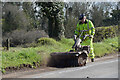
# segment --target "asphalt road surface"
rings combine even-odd
[[[35,74],[24,76],[21,77],[28,78],[118,78],[118,58],[115,59],[111,59],[107,60],[99,61],[92,63],[87,63],[87,65],[82,67],[78,67],[64,68],[59,70],[47,72],[42,73],[38,74]]]

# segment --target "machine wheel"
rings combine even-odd
[[[86,65],[87,57],[85,55],[81,54],[80,56],[79,54],[78,61],[78,66],[85,66]]]

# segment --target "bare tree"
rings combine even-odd
[[[5,32],[9,32],[16,29],[23,29],[27,30],[31,25],[30,24],[31,22],[29,18],[27,17],[26,16],[26,15],[24,11],[20,9],[20,7],[14,4],[10,3],[4,3],[3,7],[1,8],[3,8],[3,12],[1,13],[3,13],[2,17],[3,21],[3,28],[2,26],[3,30],[3,34]]]

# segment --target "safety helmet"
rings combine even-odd
[[[80,14],[79,19],[80,20],[82,20],[85,16],[86,18],[85,14]]]

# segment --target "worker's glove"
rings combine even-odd
[[[93,35],[90,35],[90,38],[93,38]]]
[[[77,35],[74,35],[74,42],[77,38]]]

